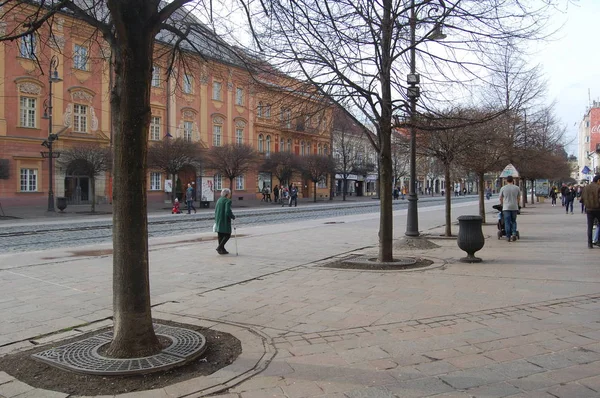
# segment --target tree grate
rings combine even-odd
[[[192,330],[159,324],[154,324],[155,333],[168,339],[173,343],[156,355],[139,358],[109,358],[99,354],[99,349],[112,341],[113,331],[107,331],[85,339],[37,353],[32,355],[32,357],[52,366],[63,368],[78,373],[100,375],[125,375],[149,373],[181,365],[196,358],[206,350],[206,338],[201,334]]]

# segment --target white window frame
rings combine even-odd
[[[88,133],[88,106],[83,104],[79,104],[75,103],[77,104],[73,104],[73,124],[72,131],[80,133]]]
[[[220,124],[214,124],[213,127],[213,146],[221,146],[222,144],[221,140],[222,138],[222,125]]]
[[[271,104],[267,104],[263,111],[264,117],[265,118],[270,119],[271,117]]]
[[[282,138],[280,139],[279,152],[284,152],[285,150],[285,142],[284,138]]]
[[[20,127],[33,128],[37,127],[37,98],[21,96],[20,99]]]
[[[241,106],[245,105],[244,104],[244,89],[240,87],[237,87],[236,90],[236,105]]]
[[[263,103],[261,102],[259,102],[257,106],[257,118],[262,118],[263,116]]]
[[[184,74],[183,79],[183,88],[182,86],[183,93],[188,94],[192,94],[193,92],[193,78],[188,74]]]
[[[318,143],[317,147],[317,151],[318,155],[323,155],[323,148],[321,143]]]
[[[151,81],[152,87],[160,87],[161,85],[161,68],[158,66],[153,66],[152,75],[152,83]]]
[[[327,188],[327,177],[324,177],[320,179],[317,184],[317,188]]]
[[[243,133],[244,129],[240,128],[236,128],[236,144],[240,145],[243,144]]]
[[[87,71],[88,69],[88,65],[89,53],[88,48],[82,45],[75,44],[73,54],[73,67],[78,70]]]
[[[20,168],[20,192],[38,192],[37,181],[37,175],[38,169]]]
[[[30,59],[36,59],[36,52],[37,44],[36,37],[33,33],[25,36],[21,37],[19,45],[19,54],[21,58]]]
[[[193,131],[193,122],[191,121],[184,121],[183,124],[183,139],[186,141],[190,142],[192,141]]]
[[[214,81],[213,83],[212,98],[213,100],[222,101],[222,83],[220,82]]]
[[[242,175],[236,177],[236,190],[245,190],[245,177]]]
[[[301,141],[300,146],[300,155],[303,156],[305,155],[305,149],[306,145],[304,141]]]
[[[162,188],[162,176],[160,172],[151,172],[150,175],[150,190],[155,191],[160,191]]]
[[[288,139],[287,142],[287,152],[292,152],[293,146],[292,139]]]
[[[220,192],[223,188],[222,182],[223,180],[221,174],[215,174],[214,177],[214,188],[215,192]]]
[[[267,135],[265,139],[265,153],[267,157],[269,157],[271,152],[271,136],[269,135]]]
[[[155,141],[157,141],[161,139],[161,117],[157,116],[151,116],[150,131],[150,140]]]
[[[259,134],[258,139],[258,151],[259,153],[263,153],[264,151],[264,138],[263,134]]]

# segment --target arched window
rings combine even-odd
[[[306,147],[305,154],[307,155],[311,155],[312,153],[312,144],[310,141],[306,143]]]
[[[279,152],[281,152],[285,151],[285,140],[282,138],[280,139]]]
[[[272,136],[268,135],[266,137],[266,144],[265,148],[266,156],[269,156],[271,151],[271,137]]]
[[[319,142],[317,147],[318,149],[318,153],[319,155],[323,155],[323,150],[321,142],[320,144]]]
[[[301,141],[300,148],[300,153],[301,155],[305,155],[305,147],[306,145],[304,141]]]
[[[288,139],[287,142],[287,152],[292,152],[292,139]]]
[[[258,150],[260,153],[264,152],[264,138],[262,134],[261,133],[258,137]]]

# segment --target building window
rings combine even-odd
[[[193,123],[194,122],[188,121],[184,121],[183,136],[184,140],[190,142],[192,141]]]
[[[306,149],[305,154],[307,155],[311,155],[312,153],[312,146],[311,142],[307,142],[306,145]]]
[[[264,117],[267,118],[271,118],[271,104],[267,104],[264,108]]]
[[[279,148],[279,152],[281,152],[285,151],[285,141],[282,137],[280,140]]]
[[[292,139],[288,139],[287,142],[287,152],[292,152]]]
[[[244,104],[244,89],[238,87],[236,90],[236,105],[241,106],[245,105]]]
[[[317,146],[318,155],[323,155],[323,150],[322,145],[320,142]]]
[[[161,190],[161,183],[162,179],[161,177],[161,173],[157,172],[151,172],[150,175],[150,190],[156,191]]]
[[[263,106],[262,102],[259,102],[257,106],[257,116],[258,118],[262,118],[263,116]]]
[[[286,129],[287,128],[291,128],[291,110],[288,108],[281,108],[280,116],[280,120]]]
[[[215,100],[221,101],[222,99],[222,84],[219,82],[213,82],[213,90],[212,99]]]
[[[193,85],[192,78],[190,75],[186,74],[184,74],[183,83],[183,92],[186,94],[192,94],[193,89]]]
[[[156,66],[154,66],[152,72],[152,87],[160,87],[161,71],[160,67]]]
[[[216,174],[215,176],[214,174],[214,188],[215,192],[221,191],[223,189],[222,186],[222,177],[220,174]]]
[[[87,47],[82,46],[78,45],[75,45],[74,48],[73,65],[75,69],[82,70],[88,70],[88,51]]]
[[[20,190],[23,192],[37,192],[37,169],[21,169],[20,176]]]
[[[318,181],[317,186],[319,188],[327,188],[327,179],[325,176]]]
[[[243,144],[243,129],[241,128],[236,128],[236,144],[240,145]]]
[[[73,107],[73,132],[87,133],[88,124],[87,121],[88,110],[86,105],[74,104]]]
[[[30,35],[23,36],[20,40],[19,53],[20,51],[20,57],[30,59],[36,59],[36,37],[32,34],[28,34]]]
[[[151,118],[150,131],[150,140],[156,141],[161,139],[161,118],[156,116],[152,116]]]
[[[266,136],[265,147],[265,152],[267,157],[271,156],[270,155],[271,149],[271,136],[269,135]]]
[[[306,145],[304,141],[301,141],[300,146],[300,153],[303,157],[305,154],[305,149]]]
[[[259,153],[263,153],[264,151],[264,138],[262,134],[261,133],[258,137],[258,151]]]
[[[244,183],[245,179],[243,175],[236,177],[236,190],[244,190]]]
[[[222,129],[222,125],[215,124],[213,127],[213,146],[221,146]]]
[[[306,117],[305,115],[305,127],[307,128],[311,128],[311,116],[307,115]]]
[[[324,155],[328,155],[328,146],[326,145],[324,145],[323,149],[323,153]]]
[[[20,97],[20,123],[21,127],[36,128],[36,121],[37,99],[29,97]]]

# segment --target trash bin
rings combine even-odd
[[[467,257],[461,258],[460,261],[470,263],[481,262],[482,259],[474,256],[475,252],[480,250],[483,248],[485,239],[482,230],[482,224],[483,218],[478,215],[467,215],[458,217],[459,225],[459,232],[457,240],[457,243],[460,249],[467,252]]]
[[[58,197],[56,198],[57,202],[57,208],[62,212],[67,206],[67,198],[65,197]]]

